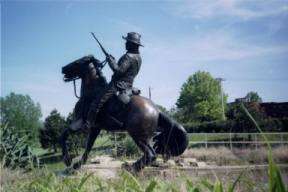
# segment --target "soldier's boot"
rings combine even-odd
[[[70,129],[74,131],[76,131],[80,129],[81,129],[82,125],[83,127],[84,122],[82,118],[75,120],[70,124]]]
[[[101,108],[100,102],[98,105],[97,102],[93,102],[91,105],[88,113],[86,122],[81,125],[83,125],[82,128],[84,130],[90,130],[92,126],[93,127],[95,126],[97,117],[99,112]]]

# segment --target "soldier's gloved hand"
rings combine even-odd
[[[109,55],[109,57],[108,55],[106,59],[108,63],[112,63],[116,62],[114,57],[111,55]]]

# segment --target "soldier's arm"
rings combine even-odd
[[[110,67],[113,71],[115,73],[122,74],[126,72],[129,67],[130,67],[132,62],[131,61],[131,57],[130,59],[128,55],[123,55],[125,56],[122,56],[118,62],[117,64],[115,60],[116,59],[110,59],[109,58],[108,63]]]

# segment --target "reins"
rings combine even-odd
[[[62,79],[66,82],[73,81],[74,90],[74,94],[76,98],[80,99],[80,96],[77,95],[76,84],[76,80],[80,79],[80,77],[76,77],[74,78],[70,78],[64,79],[66,78]],[[107,60],[105,60],[101,62],[98,68],[99,68],[100,72],[107,63]]]
[[[73,79],[74,91],[74,93],[75,97],[79,99],[80,98],[77,94],[76,87],[76,80],[78,79]]]

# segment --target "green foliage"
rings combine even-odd
[[[124,134],[118,134],[114,135],[114,134],[110,137],[111,141],[114,145],[114,150],[115,148],[115,143],[116,145],[116,150],[114,154],[115,157],[134,157],[140,154],[140,152],[137,146],[131,137],[127,134],[123,133]]]
[[[29,133],[29,142],[35,144],[37,140],[38,131],[41,126],[39,119],[42,116],[41,111],[40,104],[33,101],[28,95],[24,95],[12,93],[5,97],[1,97],[0,101],[1,119],[1,126],[8,123],[10,127],[14,127],[17,131],[19,137],[23,137]]]
[[[245,106],[251,115],[253,115],[254,119],[261,124],[263,124],[265,120],[266,117],[265,116],[264,110],[262,108],[259,103],[255,102],[243,103],[240,102],[231,104],[230,105],[228,108],[227,115],[228,119],[235,121],[237,124],[237,128],[233,130],[242,131],[249,131],[247,132],[257,131],[257,130],[254,124],[250,120],[241,106],[244,105],[246,105]]]
[[[17,191],[20,187],[22,192],[28,191],[47,192],[51,191],[56,192],[68,191],[75,192],[99,191],[103,191],[132,192],[140,192],[173,191],[178,192],[182,191],[179,187],[183,181],[180,180],[181,183],[176,183],[172,181],[168,181],[157,179],[150,179],[144,178],[144,183],[142,179],[134,176],[128,172],[124,171],[120,173],[119,177],[116,179],[111,179],[105,180],[93,175],[93,173],[80,175],[77,178],[73,177],[68,177],[61,179],[51,172],[46,171],[39,176],[38,175],[30,181],[21,182],[21,184],[10,186],[4,186],[4,190],[6,189],[10,191]],[[184,185],[189,192],[202,192],[206,191],[217,192],[223,192],[227,190],[225,190],[223,182],[217,179],[214,183],[210,181],[206,180],[202,180],[201,182],[194,185],[190,180],[186,180],[186,184],[185,182]],[[227,192],[232,192],[236,189],[228,186],[233,186],[228,183]]]
[[[160,111],[168,115],[169,115],[169,111],[164,107],[160,105],[156,105]]]
[[[44,126],[40,131],[39,139],[41,144],[42,148],[47,149],[53,149],[55,153],[56,151],[57,153],[57,148],[59,148],[60,147],[59,142],[59,138],[62,133],[63,130],[70,125],[73,119],[73,113],[69,113],[67,118],[66,119],[55,109],[53,110],[52,110],[48,117],[45,119]],[[73,153],[77,155],[79,154],[79,150],[81,147],[85,147],[86,137],[87,137],[87,133],[79,132],[80,133],[68,135],[69,136],[67,140],[68,150],[73,152]]]
[[[34,154],[32,153],[31,149],[28,144],[29,143],[28,136],[24,135],[26,136],[19,137],[14,127],[8,127],[7,124],[5,125],[1,125],[1,131],[0,152],[0,158],[3,166],[13,168],[21,167],[22,168],[33,168],[36,161],[38,165],[38,160]]]
[[[105,152],[105,150],[109,150],[111,153],[111,149],[112,149],[114,145],[113,144],[112,137],[107,132],[103,131],[101,131],[99,135],[95,141],[94,145],[97,149],[97,151],[104,150],[104,154]]]
[[[183,119],[185,119],[184,116],[184,110],[180,109],[179,109],[176,107],[172,107],[169,111],[169,115],[174,119],[179,122],[184,123],[188,123]],[[189,122],[191,122],[190,120]]]
[[[227,115],[228,119],[232,119],[238,121],[250,121],[248,116],[245,113],[241,106],[242,104],[241,102],[237,102],[229,105],[227,112]],[[246,103],[243,103],[247,109],[253,116],[257,121],[258,122],[260,122],[265,119],[265,113],[263,109],[259,103],[255,102],[250,102]]]
[[[227,121],[219,120],[217,121],[205,122],[201,123],[197,122],[191,122],[183,124],[187,132],[192,133],[213,133],[228,132],[233,131],[237,132],[237,128],[236,130],[237,125],[236,122],[235,122],[231,120]]]
[[[250,91],[250,93],[249,91],[245,97],[249,102],[259,102],[257,103],[261,102],[260,103],[262,102],[262,98],[259,96],[257,92]]]
[[[268,157],[269,167],[268,171],[269,179],[269,192],[284,192],[288,191],[286,188],[282,178],[280,170],[276,163],[274,161],[272,155],[272,149],[268,140],[264,133],[262,135],[263,139],[264,139],[266,144],[268,147]],[[256,121],[253,117],[249,112],[246,107],[242,104],[241,106],[246,114],[250,119],[261,134],[262,133],[263,133],[262,130]]]
[[[183,84],[181,89],[180,96],[178,99],[176,104],[178,109],[182,112],[182,122],[201,121],[208,121],[217,120],[222,118],[221,88],[220,83],[215,79],[207,72],[198,71],[194,74],[188,78],[188,80]],[[226,97],[225,95],[224,100],[226,106]]]
[[[222,133],[231,132],[238,133],[245,132],[250,133],[257,132],[257,129],[253,123],[247,119],[248,120],[235,121],[237,120],[228,120],[224,121],[222,120],[207,122],[200,123],[196,122],[191,122],[183,124],[187,132],[192,133],[219,133],[224,132]],[[288,128],[287,126],[288,122],[288,118],[276,119],[278,118],[270,118],[262,120],[258,123],[261,126],[264,132],[287,132]]]
[[[65,119],[65,118],[61,116],[59,112],[55,109],[53,110],[52,110],[49,116],[45,119],[44,123],[44,127],[41,129],[40,130],[40,141],[42,148],[46,149],[49,148],[53,149],[55,153],[57,150],[59,137],[61,134],[66,124]]]
[[[183,187],[185,187],[187,192],[202,192],[206,191],[217,192],[225,192],[242,191],[239,183],[241,180],[241,185],[246,185],[243,175],[244,171],[233,181],[227,181],[225,182],[217,178],[214,182],[209,179],[201,179],[195,183],[184,177],[180,177],[174,180],[165,180],[158,178],[153,178],[153,179],[141,176],[139,177],[134,176],[127,171],[120,172],[119,177],[112,179],[105,179],[97,177],[96,175],[84,173],[77,174],[77,176],[61,178],[57,177],[54,173],[46,170],[42,171],[38,170],[32,178],[21,180],[21,182],[13,182],[9,185],[4,183],[3,187],[4,191],[21,191],[26,192],[31,191],[44,192],[51,191],[56,192],[69,191],[73,192],[106,191],[129,192],[127,191],[144,192],[161,192],[172,191],[178,192],[183,191]],[[274,166],[268,171],[276,175],[273,177],[269,172],[269,188],[265,186],[261,191],[280,192],[285,192],[285,189],[280,172]],[[247,183],[248,186],[251,190],[250,184],[252,183]],[[259,191],[252,187],[253,191]],[[276,166],[273,162],[271,165]]]
[[[126,136],[126,137],[123,142],[123,147],[125,152],[125,156],[132,156],[139,155],[140,153],[140,152],[137,146],[133,140],[130,136]]]

